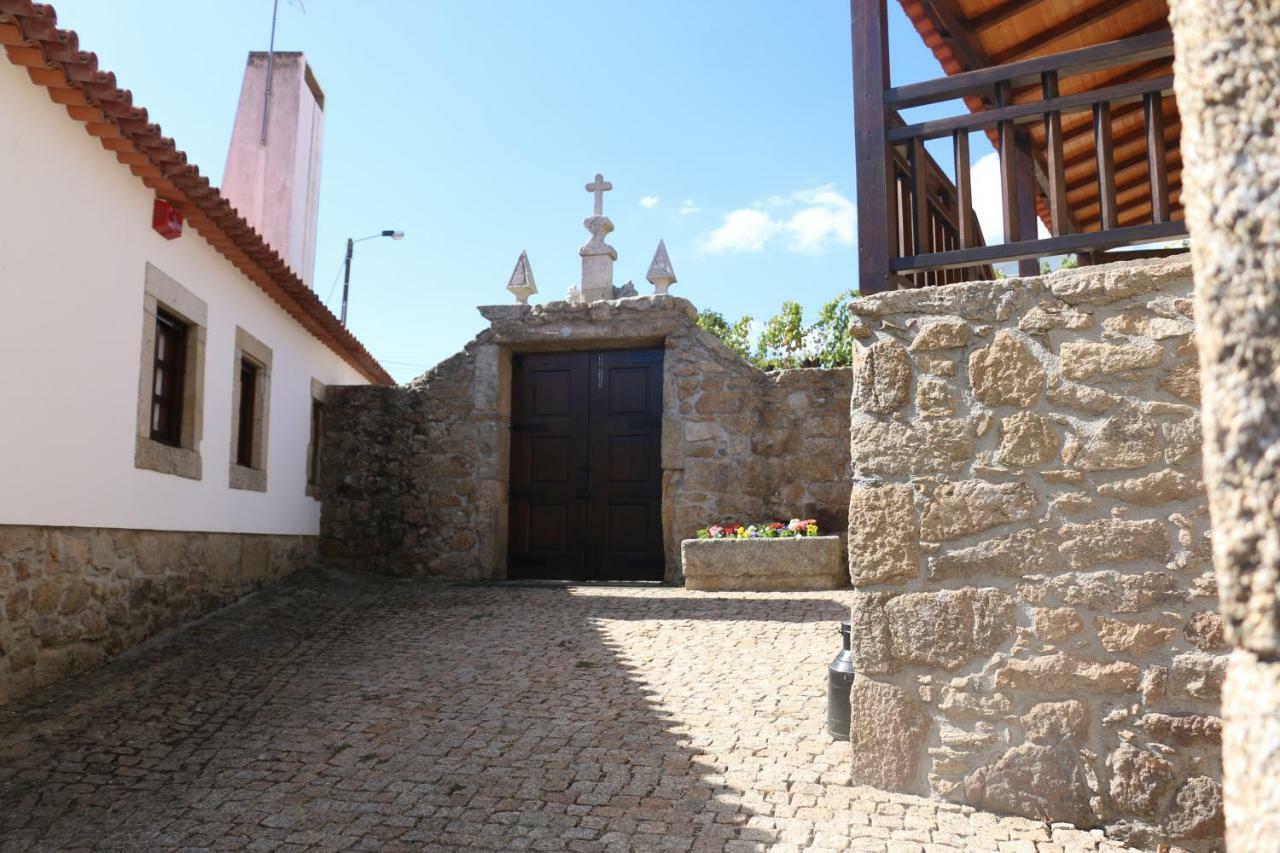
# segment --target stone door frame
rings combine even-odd
[[[490,579],[508,580],[508,540],[513,360],[515,355],[542,352],[573,352],[587,350],[614,350],[652,347],[669,349],[676,343],[668,333],[624,337],[610,336],[605,331],[586,328],[579,333],[551,338],[514,336],[509,340],[493,342],[490,365],[483,354],[477,353],[477,387],[484,387],[480,374],[487,369],[496,373],[493,402],[498,423],[496,480],[492,495],[494,508],[490,536]],[[669,498],[684,464],[671,452],[678,446],[673,437],[679,437],[678,402],[672,374],[673,358],[664,358],[662,374],[663,392],[660,464],[662,475],[661,509],[663,548],[665,556],[664,581],[670,584],[679,578],[678,541],[674,539],[673,522]],[[504,310],[522,306],[496,306]]]
[[[665,340],[645,345],[618,346],[612,339],[609,346],[577,346],[566,349],[558,348],[554,349],[540,348],[531,350],[526,348],[511,348],[504,351],[503,355],[511,380],[509,386],[504,386],[502,392],[507,402],[506,411],[510,414],[515,408],[513,398],[515,387],[515,377],[518,371],[514,363],[517,357],[539,354],[551,356],[609,353],[655,353],[662,362],[661,378],[662,408],[659,414],[662,423],[667,421],[666,401],[667,397],[665,387],[667,383]],[[510,467],[512,436],[511,418],[509,414],[502,432],[508,459],[506,472],[508,525],[510,518]],[[660,486],[659,500],[660,528],[660,540],[657,544],[662,553],[663,580],[667,580],[668,551],[667,546],[669,538],[661,518],[663,514],[661,507],[665,492]],[[592,424],[590,432],[592,445],[597,441],[597,428],[604,435],[608,434],[602,417],[593,406],[587,421]],[[661,423],[658,438],[657,476],[660,482],[663,478],[661,451]],[[508,548],[503,570],[509,572],[511,555]],[[604,571],[601,566],[587,566],[588,575],[597,570]],[[582,390],[589,399],[594,392],[584,386]],[[590,524],[593,510],[588,510],[586,523]],[[587,384],[591,383],[592,369],[588,369]],[[586,531],[587,543],[591,542],[591,533]],[[655,470],[646,464],[646,470],[652,474]],[[622,580],[615,577],[600,580]],[[598,505],[592,504],[596,510],[602,509]],[[638,579],[652,582],[651,578]],[[584,551],[589,551],[585,544]],[[615,572],[620,570],[615,566]]]

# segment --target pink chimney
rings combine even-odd
[[[324,96],[302,52],[275,52],[270,56],[263,51],[249,54],[224,174],[221,192],[258,231],[309,287],[313,282],[324,121]],[[270,66],[270,98],[265,90]],[[264,104],[268,118],[264,124]]]

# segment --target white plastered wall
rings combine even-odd
[[[188,226],[178,240],[166,241],[150,228],[154,195],[16,66],[0,61],[0,524],[312,534],[319,530],[319,503],[305,493],[313,378],[327,384],[366,384],[361,375],[304,329]],[[201,449],[203,477],[197,481],[134,467],[145,268],[152,263],[209,305]],[[264,493],[229,488],[235,335],[237,324],[273,350],[268,447],[269,489]]]

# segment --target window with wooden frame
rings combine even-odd
[[[325,423],[326,385],[313,378],[311,384],[310,436],[307,448],[306,464],[307,480],[305,490],[305,495],[319,500],[321,496],[321,482]]]
[[[272,350],[242,328],[237,327],[234,368],[231,418],[229,484],[232,488],[259,491],[267,491],[267,450]]]
[[[156,315],[152,389],[150,434],[152,439],[173,447],[181,447],[183,416],[183,390],[187,343],[187,325],[168,311],[159,310]]]
[[[137,423],[134,463],[137,468],[198,480],[202,478],[203,470],[200,450],[203,426],[204,360],[208,314],[207,303],[150,263],[145,268],[138,388]]]
[[[254,428],[256,395],[259,367],[249,359],[241,358],[239,380],[240,383],[239,416],[237,440],[236,463],[245,467],[254,467]]]

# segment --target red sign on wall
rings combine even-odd
[[[166,239],[171,240],[181,236],[183,224],[183,215],[172,204],[162,199],[157,198],[154,203],[152,228]]]

